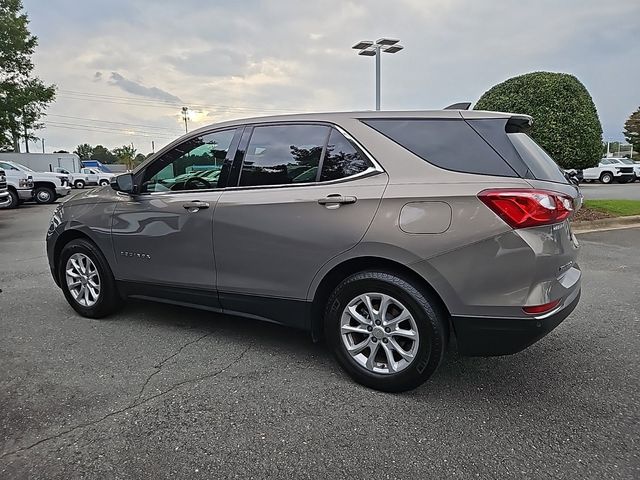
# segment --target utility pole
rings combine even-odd
[[[188,113],[189,109],[187,106],[183,106],[182,109],[183,118],[185,126],[185,133],[188,133]]]
[[[24,131],[25,145],[25,149],[26,153],[29,153],[29,148],[28,141],[29,143],[28,130],[27,126],[26,122],[27,121],[23,122]],[[23,110],[23,119],[25,118],[25,114]]]
[[[155,153],[155,144],[153,140],[151,141],[152,153],[152,154]]]

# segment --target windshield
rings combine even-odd
[[[23,171],[31,172],[35,172],[35,171],[21,164],[14,162],[12,162],[12,166],[13,165],[17,168]]]
[[[628,165],[634,165],[634,162],[632,160],[625,158],[624,159],[620,159],[621,162]]]

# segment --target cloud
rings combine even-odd
[[[490,87],[514,75],[543,70],[567,72],[576,75],[593,95],[607,139],[620,139],[624,121],[640,102],[637,79],[640,75],[640,64],[631,60],[640,57],[640,3],[636,0],[583,0],[518,2],[463,0],[398,0],[391,5],[387,0],[357,2],[350,0],[251,2],[214,2],[205,0],[155,1],[159,8],[148,8],[148,0],[118,0],[95,2],[23,0],[31,20],[30,27],[39,38],[35,61],[38,75],[47,82],[59,85],[60,91],[51,113],[175,129],[178,134],[182,128],[179,108],[161,102],[184,104],[207,113],[190,123],[190,128],[220,120],[286,112],[372,109],[374,104],[374,59],[359,56],[350,47],[361,39],[399,38],[406,49],[394,55],[382,55],[382,109],[437,109],[458,101],[475,101]],[[46,131],[47,145],[68,149],[92,137],[109,146],[131,141],[116,132],[86,132],[51,128]],[[116,94],[148,98],[148,103],[109,99],[116,87],[124,92]],[[63,90],[91,93],[91,98],[65,95]]]
[[[141,84],[126,78],[116,72],[112,72],[108,84],[116,86],[129,93],[147,98],[179,103],[182,102],[180,98],[168,92],[156,87],[147,87]]]

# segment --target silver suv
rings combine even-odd
[[[525,133],[532,123],[528,116],[491,112],[447,110],[418,112],[362,112],[281,116],[228,122],[200,129],[173,142],[131,173],[117,176],[111,186],[80,193],[56,209],[47,236],[48,257],[53,277],[72,307],[84,317],[99,318],[116,311],[127,297],[138,297],[271,321],[308,330],[314,339],[325,338],[341,366],[359,383],[384,391],[402,391],[416,387],[432,375],[440,363],[451,336],[455,337],[460,354],[481,356],[511,354],[526,348],[552,330],[573,310],[579,300],[581,272],[576,262],[579,247],[568,222],[580,202],[577,188],[569,183],[554,161]]]

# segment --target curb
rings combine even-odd
[[[588,221],[573,222],[572,229],[574,233],[585,233],[627,228],[640,227],[640,215],[632,215],[634,216],[617,217]]]

